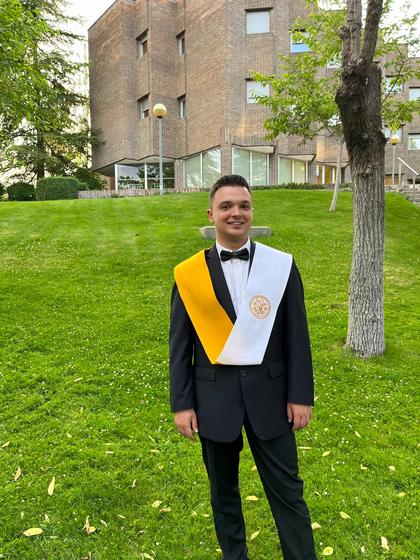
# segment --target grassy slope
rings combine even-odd
[[[206,479],[199,448],[175,434],[167,402],[167,335],[172,266],[208,244],[196,232],[204,223],[205,193],[188,195],[141,199],[122,199],[0,204],[0,445],[11,442],[0,450],[0,557],[23,560],[64,559],[125,560],[143,558],[209,560],[219,557],[211,519]],[[274,235],[265,242],[294,254],[303,277],[314,352],[317,398],[314,419],[309,428],[298,435],[298,445],[311,448],[300,452],[300,466],[312,519],[323,526],[314,533],[319,555],[326,545],[334,547],[334,559],[382,559],[381,535],[389,540],[388,558],[414,560],[420,548],[414,512],[416,502],[414,476],[417,441],[415,430],[416,373],[419,369],[418,316],[418,209],[397,195],[387,196],[386,289],[386,320],[387,354],[364,362],[341,351],[346,332],[346,301],[351,252],[351,195],[342,193],[337,214],[328,214],[329,192],[265,191],[255,193],[256,224],[273,226]],[[280,558],[276,534],[250,452],[244,449],[241,467],[243,496],[257,495],[259,502],[243,502],[248,534],[261,531],[249,544],[252,560]],[[30,527],[43,527],[44,535],[27,539],[21,532]],[[87,515],[97,531],[89,536],[82,530]],[[52,498],[46,490],[54,474],[58,483]],[[19,466],[24,474],[16,481],[12,480]],[[345,511],[351,518],[344,521],[338,512]],[[155,509],[151,504],[158,500],[163,503]]]

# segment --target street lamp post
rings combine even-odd
[[[162,122],[167,113],[166,106],[160,103],[158,103],[153,106],[152,112],[154,116],[158,118],[159,124],[159,187],[160,195],[163,195],[163,143]]]
[[[396,134],[394,134],[390,137],[389,142],[391,143],[392,147],[392,189],[394,186],[395,164],[396,154],[396,146],[401,142],[400,137]]]

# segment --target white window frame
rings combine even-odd
[[[251,84],[260,84],[261,90],[261,92],[255,92],[259,95],[270,95],[270,87],[268,83],[264,86],[259,82],[255,80],[250,79],[246,79],[246,97],[245,95],[246,100],[246,104],[256,104],[257,100],[250,96],[248,90],[248,85]]]
[[[248,35],[259,34],[263,34],[270,33],[271,29],[271,10],[269,9],[249,9],[251,10],[246,10],[246,34]],[[262,13],[267,14],[268,18],[268,30],[260,31],[250,31],[249,28],[250,19],[248,19],[252,17],[252,14],[256,14],[257,13]]]
[[[183,119],[187,118],[186,117],[186,96],[185,94],[179,97],[178,96],[179,113],[179,117]]]
[[[385,89],[387,93],[391,93],[392,91],[392,94],[403,93],[403,84],[399,84],[397,85],[391,86],[391,80],[396,77],[392,75],[390,75],[384,77]]]
[[[408,149],[409,151],[413,151],[420,150],[420,133],[409,133],[408,136]],[[411,142],[412,138],[413,140],[417,140],[418,144],[418,147],[411,147]]]
[[[138,57],[140,58],[144,56],[148,51],[148,30],[145,30],[142,34],[137,37],[137,49]]]
[[[416,86],[414,87],[410,87],[409,90],[409,99],[410,101],[419,100],[420,98],[420,86]],[[415,92],[418,94],[414,96],[412,96],[412,92],[416,91]]]
[[[184,55],[186,50],[185,47],[185,31],[183,31],[177,35],[177,39],[178,53],[179,56],[183,56]]]
[[[304,42],[302,40],[298,41],[293,39],[293,33],[298,32],[305,34],[305,29],[293,29],[291,30],[290,31],[290,53],[297,53],[297,54],[301,53],[310,52],[310,49],[308,45]],[[300,49],[295,46],[297,45],[301,45],[307,48],[304,48]]]
[[[141,97],[143,98],[138,99],[138,105],[139,109],[140,119],[143,120],[149,117],[150,107],[149,98],[149,94],[146,94],[148,95]]]

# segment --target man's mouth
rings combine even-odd
[[[229,225],[242,225],[246,222],[240,222],[237,221],[233,222],[228,222]]]

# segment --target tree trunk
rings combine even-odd
[[[335,212],[338,198],[339,191],[339,187],[341,182],[341,171],[342,155],[344,143],[344,139],[342,136],[339,140],[339,146],[337,159],[336,164],[336,174],[334,190],[333,197],[329,211],[331,212]]]
[[[44,156],[45,150],[45,142],[44,133],[38,130],[36,132],[36,149],[37,147],[36,157],[35,172],[37,181],[45,177],[45,160]]]
[[[383,271],[384,259],[384,152],[385,140],[381,131],[380,103],[381,87],[381,69],[372,62],[365,71],[363,65],[354,67],[354,75],[345,75],[337,94],[337,100],[342,114],[344,134],[346,139],[353,182],[353,249],[350,282],[347,346],[363,358],[384,353]]]
[[[360,0],[348,0],[347,23],[341,30],[343,62],[340,85],[335,97],[340,111],[353,181],[353,249],[350,282],[347,346],[363,358],[384,353],[384,304],[383,281],[384,249],[384,161],[385,139],[382,133],[381,110],[381,68],[373,62],[382,7],[382,0],[369,0],[367,12],[363,46],[360,45],[361,16],[362,12]]]

